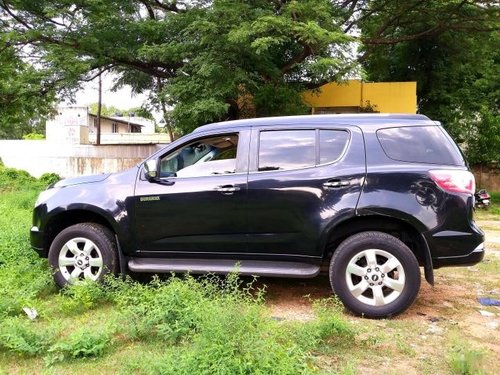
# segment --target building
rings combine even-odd
[[[405,113],[414,114],[417,110],[416,82],[363,82],[359,80],[351,80],[344,83],[329,83],[322,86],[315,90],[310,90],[303,93],[303,100],[311,109],[311,114],[373,112],[384,113]]]
[[[47,141],[61,142],[75,144],[95,144],[97,135],[97,115],[88,112],[88,107],[82,106],[57,106],[55,116],[47,122],[46,129],[46,137]],[[154,121],[144,118],[132,115],[126,116],[116,115],[118,116],[101,116],[101,144],[146,144],[169,143],[170,140],[167,134],[161,133],[155,133],[155,125]]]

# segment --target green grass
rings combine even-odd
[[[165,280],[157,278],[148,283],[110,277],[103,284],[82,283],[59,292],[55,287],[47,262],[31,250],[28,238],[32,208],[38,192],[57,177],[50,175],[38,180],[23,172],[0,166],[0,211],[6,214],[0,216],[0,283],[2,290],[0,297],[0,368],[8,372],[35,373],[50,369],[56,372],[76,373],[207,374],[311,374],[320,372],[315,356],[325,348],[345,347],[356,335],[343,316],[341,307],[334,299],[317,302],[315,320],[304,323],[280,322],[272,319],[267,313],[263,290],[255,290],[253,282],[244,283],[234,274],[226,278],[212,277],[170,277]],[[39,317],[32,321],[23,313],[23,307],[36,308]]]
[[[491,194],[490,192],[491,200],[491,206],[488,210],[490,214],[495,215],[500,215],[500,192],[492,192]]]

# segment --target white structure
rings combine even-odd
[[[53,119],[47,122],[46,127],[46,141],[70,144],[91,144],[96,143],[97,125],[97,116],[88,112],[88,107],[76,106],[61,106],[56,108],[56,113]],[[169,143],[170,140],[167,134],[161,133],[155,133],[155,123],[148,119],[140,117],[130,116],[123,117],[119,116],[107,117],[109,116],[101,116],[101,144],[146,144]]]

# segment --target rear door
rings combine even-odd
[[[253,253],[294,257],[298,256],[317,257],[322,256],[321,236],[329,226],[345,218],[353,216],[366,172],[364,144],[361,129],[352,126],[330,128],[310,127],[305,126],[297,129],[269,128],[253,128],[252,137],[250,167],[248,181],[248,213],[249,229],[248,252]]]

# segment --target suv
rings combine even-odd
[[[445,266],[471,265],[480,262],[484,255],[484,235],[473,219],[475,181],[458,147],[439,124],[422,115],[328,115],[264,118],[217,123],[204,126],[168,145],[134,168],[122,172],[62,180],[40,194],[34,210],[31,244],[40,255],[49,259],[57,285],[61,287],[81,279],[101,280],[106,273],[146,272],[151,273],[189,272],[223,274],[235,270],[242,275],[308,278],[316,276],[324,265],[328,270],[332,289],[350,311],[369,317],[387,317],[404,311],[416,298],[420,285],[420,266],[424,267],[426,280],[433,285],[433,269]]]

